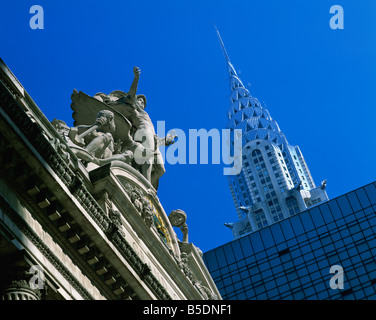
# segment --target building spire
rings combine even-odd
[[[230,76],[229,80],[230,84],[230,88],[232,93],[231,99],[231,103],[241,98],[248,97],[252,97],[250,93],[246,87],[243,84],[230,60],[219,32],[216,26],[215,27],[220,44],[226,61],[228,71]]]
[[[219,32],[216,26],[215,27],[220,44],[226,61],[228,69],[230,76],[230,77],[234,77],[234,76],[238,77],[236,72],[230,60],[228,55],[221,37]]]
[[[226,62],[230,63],[230,60],[226,50],[223,42],[217,27],[215,25],[215,27],[217,34],[218,38],[220,42],[221,47],[226,60]]]

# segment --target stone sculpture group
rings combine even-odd
[[[162,138],[156,135],[153,124],[148,114],[145,110],[146,102],[146,96],[136,93],[141,70],[137,67],[133,67],[134,79],[128,92],[116,90],[108,94],[98,93],[92,97],[80,91],[74,90],[71,97],[72,101],[71,107],[73,111],[74,127],[69,127],[64,121],[55,119],[51,122],[60,135],[65,140],[66,144],[55,138],[54,145],[61,155],[64,161],[69,161],[70,156],[66,149],[69,148],[84,165],[91,163],[97,166],[102,166],[112,162],[116,162],[115,167],[120,162],[132,167],[138,171],[150,184],[153,188],[146,186],[148,191],[146,196],[141,188],[128,182],[123,185],[135,209],[139,212],[145,223],[150,228],[154,228],[167,243],[168,241],[164,223],[156,214],[148,197],[156,198],[156,191],[158,187],[160,177],[165,173],[164,162],[158,147],[173,145],[177,136],[173,132]],[[175,258],[182,271],[205,299],[219,299],[212,291],[195,278],[190,268],[187,253],[181,252],[180,256]],[[180,247],[188,246],[188,235],[187,216],[184,211],[178,209],[172,211],[168,217],[171,226],[179,228],[183,235],[183,240],[178,242]],[[110,209],[108,215],[111,222],[106,231],[109,237],[113,237],[124,232],[121,229],[121,214],[116,210]]]
[[[116,90],[108,94],[98,93],[91,97],[82,92],[73,91],[71,107],[73,111],[74,127],[70,128],[63,121],[55,119],[52,123],[59,132],[66,140],[69,146],[76,156],[86,163],[91,162],[100,166],[116,160],[130,165],[139,171],[151,184],[157,191],[160,177],[165,173],[164,163],[159,148],[163,145],[167,146],[175,142],[176,134],[172,133],[162,138],[156,135],[153,124],[148,114],[145,110],[146,104],[146,96],[137,93],[138,82],[140,77],[140,70],[137,66],[133,68],[134,78],[128,93]]]

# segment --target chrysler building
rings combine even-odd
[[[235,239],[270,225],[290,216],[298,214],[328,199],[326,191],[326,181],[321,182],[320,186],[316,187],[300,148],[290,144],[276,122],[265,107],[261,105],[257,98],[251,96],[250,92],[245,87],[234,68],[229,58],[220,35],[217,29],[218,37],[224,54],[228,70],[231,93],[230,98],[230,107],[227,113],[228,122],[226,128],[231,130],[242,129],[242,169],[238,175],[228,175],[228,181],[239,221],[224,224],[231,229]]]

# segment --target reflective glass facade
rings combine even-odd
[[[325,299],[340,300],[376,299],[376,183],[372,183],[296,215],[290,217],[205,253],[204,260],[223,298],[231,300],[282,299],[302,300],[307,299],[321,300]],[[335,265],[342,266],[344,274],[344,289],[331,289],[330,280],[335,275],[330,273],[330,268]]]

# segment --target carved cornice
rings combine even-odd
[[[83,287],[74,275],[70,272],[68,268],[64,266],[58,258],[48,247],[43,241],[15,210],[11,207],[7,201],[0,194],[0,207],[5,213],[28,239],[34,244],[43,255],[64,277],[83,298],[89,300],[94,300],[93,296]]]

